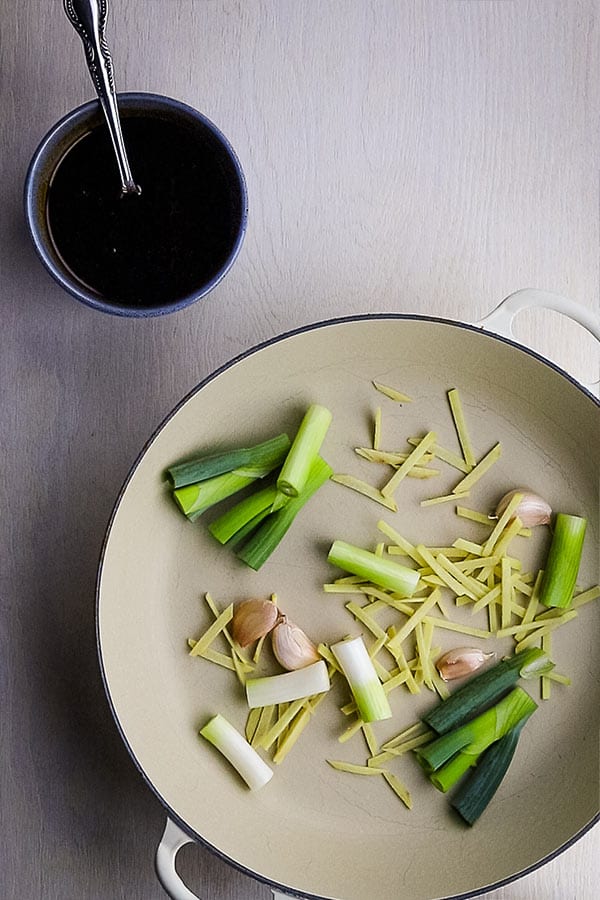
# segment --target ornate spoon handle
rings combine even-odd
[[[105,38],[105,29],[108,5],[107,0],[63,0],[65,13],[81,38],[84,46],[88,68],[106,119],[117,159],[123,194],[140,193],[140,189],[134,181],[128,161],[119,118],[113,72],[113,66],[111,54]]]

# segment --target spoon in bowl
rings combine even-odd
[[[63,0],[64,11],[83,42],[87,65],[106,119],[117,160],[121,184],[122,195],[139,195],[142,191],[133,178],[128,160],[119,117],[114,80],[112,57],[105,38],[105,30],[108,7],[108,0]]]

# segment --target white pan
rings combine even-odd
[[[346,725],[338,708],[345,698],[341,685],[333,689],[288,757],[262,791],[249,792],[218,753],[197,735],[199,727],[218,711],[243,730],[248,707],[234,675],[207,661],[188,657],[186,640],[207,628],[212,618],[202,599],[207,590],[221,606],[246,597],[277,594],[283,608],[315,640],[334,641],[350,631],[345,597],[323,593],[322,584],[339,574],[326,563],[327,548],[336,537],[368,548],[378,540],[377,521],[382,517],[413,541],[445,546],[460,535],[476,540],[482,526],[457,518],[453,503],[422,509],[420,498],[448,493],[456,479],[447,470],[434,484],[413,479],[403,482],[395,514],[339,485],[328,482],[305,508],[278,549],[258,573],[247,568],[208,534],[202,520],[192,525],[176,509],[163,478],[166,466],[199,450],[247,444],[296,427],[305,408],[314,401],[332,409],[333,421],[323,453],[334,469],[381,481],[381,475],[361,465],[352,448],[370,441],[374,407],[382,405],[383,445],[435,429],[442,444],[458,449],[445,392],[459,388],[478,456],[501,440],[502,457],[473,491],[467,505],[488,510],[506,489],[526,485],[548,499],[554,509],[588,516],[588,530],[579,581],[583,588],[599,582],[598,539],[600,412],[598,399],[562,371],[509,338],[514,312],[531,305],[549,306],[574,317],[600,340],[600,325],[591,314],[555,296],[529,290],[512,295],[478,327],[428,317],[372,315],[325,322],[284,335],[240,356],[205,380],[177,406],[146,444],[120,493],[105,538],[97,585],[97,622],[99,653],[108,697],[118,727],[136,765],[167,811],[168,823],[156,857],[159,878],[172,899],[194,898],[175,872],[175,855],[181,845],[193,839],[281,894],[342,900],[429,900],[472,895],[508,882],[549,860],[593,826],[599,811],[600,605],[591,603],[555,636],[552,650],[558,670],[572,678],[571,687],[555,686],[524,729],[516,757],[493,802],[473,828],[462,825],[413,760],[403,757],[396,770],[410,788],[414,808],[407,810],[384,782],[331,770],[326,758],[366,761],[361,734],[343,745],[336,740]],[[436,701],[428,690],[414,697],[401,688],[392,694],[393,723],[377,723],[382,737],[411,724]],[[399,407],[374,392],[373,378],[409,393],[414,402]],[[539,565],[549,534],[536,533],[523,553]],[[464,638],[439,631],[444,648],[466,643]]]

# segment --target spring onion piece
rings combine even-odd
[[[540,594],[540,601],[544,606],[567,608],[571,605],[581,558],[587,522],[586,518],[560,513],[555,518],[554,531],[544,571]]]
[[[242,544],[257,530],[259,525],[270,515],[270,509],[264,509],[247,522],[237,530],[227,543],[232,549]]]
[[[495,665],[475,676],[451,695],[447,700],[443,701],[422,717],[423,721],[440,734],[445,734],[464,722],[477,712],[479,708],[496,700],[507,690],[515,685],[519,678],[532,678],[549,672],[555,666],[540,648],[533,647],[501,661]]]
[[[272,676],[268,676],[247,679],[245,687],[249,708],[266,706],[295,700],[329,691],[330,683],[326,663],[321,660],[301,669]]]
[[[479,757],[490,745],[504,736],[517,724],[531,715],[538,706],[535,702],[521,687],[516,687],[494,706],[457,728],[442,735],[416,752],[417,758],[429,775],[430,780],[439,790],[446,792],[463,776],[468,769],[476,764]]]
[[[296,516],[305,504],[312,496],[332,475],[332,469],[321,457],[317,457],[311,467],[309,476],[303,489],[298,496],[292,497],[280,508],[268,515],[255,531],[236,556],[253,569],[258,570],[273,552],[283,538],[290,527]]]
[[[245,467],[261,467],[273,463],[277,464],[283,460],[290,447],[290,440],[286,434],[281,434],[266,441],[248,448],[243,448],[207,454],[186,462],[173,465],[166,470],[173,487],[177,488],[203,481],[234,470]]]
[[[251,790],[256,790],[262,787],[272,778],[273,772],[256,751],[248,742],[221,714],[217,714],[198,732],[219,750],[239,773]]]
[[[386,694],[376,672],[361,636],[355,638],[338,642],[330,647],[347,680],[354,698],[361,721],[366,723],[390,718],[392,714]]]
[[[277,480],[277,487],[283,494],[294,497],[299,496],[306,484],[313,464],[317,458],[322,444],[332,419],[332,413],[324,407],[317,404],[312,404],[305,414],[283,464]]]
[[[361,576],[379,586],[395,592],[405,597],[412,596],[416,589],[419,581],[419,573],[414,570],[386,558],[382,558],[371,552],[336,539],[329,550],[328,561],[332,564],[352,574]]]
[[[181,510],[190,521],[194,521],[209,508],[241,490],[251,484],[257,479],[262,478],[278,466],[278,461],[259,467],[241,469],[222,474],[201,482],[180,487],[173,491],[173,498]]]
[[[269,485],[245,498],[209,524],[208,530],[222,545],[239,536],[240,532],[246,529],[250,524],[257,524],[269,513],[277,495],[277,489],[275,485]]]
[[[483,812],[498,789],[513,759],[522,729],[528,718],[523,718],[519,723],[500,739],[491,745],[481,756],[474,771],[458,789],[455,795],[451,800],[451,806],[457,811],[467,824],[473,825]]]

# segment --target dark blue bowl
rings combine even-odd
[[[51,236],[47,216],[48,191],[55,171],[69,149],[96,126],[103,124],[103,114],[98,101],[91,101],[71,111],[48,132],[39,145],[30,163],[25,182],[25,214],[28,228],[40,259],[55,280],[74,297],[92,308],[115,315],[133,317],[148,317],[167,314],[187,307],[212,291],[230,269],[240,250],[247,226],[247,188],[241,165],[230,143],[216,126],[200,112],[176,100],[157,94],[134,92],[119,94],[118,100],[121,119],[133,116],[155,117],[191,128],[198,132],[198,136],[209,141],[226,165],[230,194],[228,209],[222,213],[232,218],[231,237],[217,266],[208,279],[196,285],[184,296],[160,300],[147,305],[143,303],[129,304],[103,294],[81,280],[67,266],[57,250]]]

